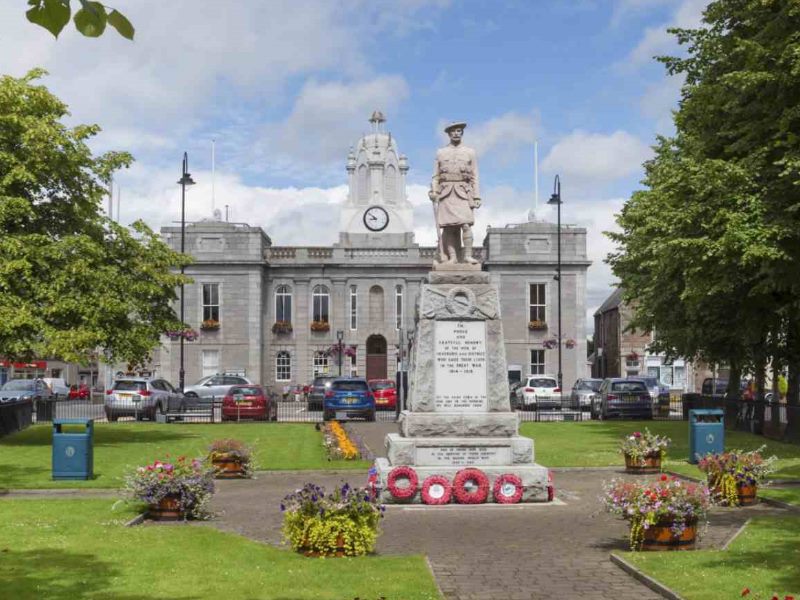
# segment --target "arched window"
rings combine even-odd
[[[276,288],[275,295],[275,321],[291,323],[292,321],[292,293],[291,288],[287,285],[281,285]]]
[[[385,170],[384,181],[385,190],[384,191],[384,198],[387,203],[391,204],[395,203],[397,183],[396,170],[393,165],[389,165]]]
[[[329,323],[329,318],[330,296],[328,288],[323,285],[318,285],[313,288],[312,295],[312,320],[315,321]]]
[[[384,306],[384,292],[382,287],[376,285],[371,287],[369,291],[369,326],[375,328],[380,328],[383,324],[385,319]]]
[[[276,381],[291,381],[291,354],[287,351],[279,351],[276,356]]]
[[[319,351],[314,354],[313,358],[312,371],[314,377],[322,375],[327,374],[329,369],[328,357],[323,351]]]
[[[395,313],[396,329],[402,329],[404,324],[403,315],[404,310],[403,301],[403,288],[401,285],[397,285],[395,289]]]

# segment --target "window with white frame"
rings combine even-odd
[[[545,351],[540,349],[530,349],[530,366],[529,375],[540,375],[545,373]]]
[[[281,285],[276,288],[275,297],[275,321],[291,323],[292,321],[292,293],[291,288],[287,285]]]
[[[315,321],[329,323],[330,294],[327,287],[323,285],[316,285],[312,291],[312,320]]]
[[[529,284],[529,321],[539,321],[546,322],[546,307],[545,284],[537,283],[539,284]]]
[[[291,354],[287,351],[279,351],[276,356],[276,381],[291,381]]]
[[[219,371],[219,350],[210,350],[204,349],[201,356],[202,364],[202,373],[203,377],[217,374]]]
[[[403,289],[401,285],[397,285],[395,290],[396,308],[396,329],[400,330],[403,326]]]
[[[353,285],[350,288],[350,330],[357,330],[357,286]]]
[[[327,374],[329,370],[329,365],[328,356],[324,353],[320,351],[315,353],[313,358],[312,371],[314,377],[321,375]]]
[[[211,320],[219,322],[220,318],[219,288],[219,284],[215,283],[204,283],[202,286],[202,305],[203,321]]]

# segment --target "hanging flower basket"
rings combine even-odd
[[[205,331],[217,331],[220,327],[220,322],[214,319],[206,319],[201,324],[201,329]]]
[[[354,345],[349,346],[344,344],[337,343],[330,346],[330,347],[323,351],[323,354],[329,357],[338,357],[341,351],[341,356],[351,357],[355,357],[357,354],[357,347]]]
[[[542,320],[533,320],[528,322],[528,326],[529,330],[534,331],[542,331],[547,329],[547,323]]]
[[[312,321],[310,327],[311,331],[322,332],[326,332],[330,330],[330,324],[326,321]]]
[[[276,321],[272,327],[272,332],[275,334],[287,334],[292,332],[293,328],[291,322],[287,321]]]
[[[626,360],[631,361],[638,361],[639,359],[639,354],[634,351],[631,352],[625,356]]]
[[[551,339],[544,340],[542,344],[544,348],[549,349],[554,349],[558,347],[558,342],[555,338]]]
[[[574,349],[577,345],[575,340],[570,338],[569,338],[565,340],[565,347],[569,349]]]
[[[192,329],[186,329],[184,330],[170,330],[165,332],[165,335],[171,340],[178,340],[182,338],[186,341],[190,342],[195,340],[199,337],[199,333]]]

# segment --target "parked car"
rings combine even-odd
[[[323,421],[356,417],[361,417],[369,421],[375,421],[376,415],[376,409],[375,398],[365,378],[342,378],[334,378],[324,395],[323,406]]]
[[[579,409],[591,412],[592,404],[599,400],[599,390],[603,380],[601,379],[584,378],[576,380],[570,395],[570,406],[575,409]]]
[[[146,419],[155,420],[157,412],[163,414],[186,411],[187,401],[182,394],[164,379],[154,379],[142,377],[124,377],[116,380],[111,389],[106,390],[104,405],[105,412],[108,420],[112,422],[123,416],[133,416],[138,420]]]
[[[553,376],[543,375],[534,375],[529,377],[525,380],[525,384],[517,389],[518,407],[523,410],[536,410],[561,408],[561,391],[558,385],[557,379]]]
[[[54,398],[53,394],[49,387],[40,379],[11,379],[6,382],[0,390],[0,402],[11,402],[21,400],[48,400]]]
[[[260,385],[235,385],[230,387],[223,399],[221,417],[223,421],[245,419],[268,420],[277,421],[277,399]]]
[[[69,393],[69,388],[63,378],[42,378],[42,380],[51,391],[55,399],[68,399]]]
[[[331,376],[316,376],[311,385],[310,393],[308,395],[308,410],[322,410],[324,401],[325,392],[329,389],[332,382],[337,377]]]
[[[231,386],[236,385],[251,385],[254,383],[249,379],[243,376],[223,375],[213,375],[204,377],[191,386],[186,386],[183,393],[189,406],[196,406],[203,401],[209,401],[213,398],[223,398],[227,393]]]
[[[73,384],[70,388],[68,396],[71,400],[77,399],[82,400],[88,399],[90,396],[90,390],[88,384],[82,383],[78,385]]]
[[[396,410],[397,401],[397,389],[394,381],[389,379],[377,379],[368,381],[369,386],[375,398],[376,409]]]
[[[600,400],[592,417],[602,419],[614,417],[628,417],[640,419],[653,419],[653,408],[650,392],[644,382],[639,379],[608,378],[603,381],[599,389]]]
[[[729,381],[728,379],[722,379],[718,378],[715,380],[712,378],[707,378],[703,380],[701,388],[701,394],[704,395],[723,396],[726,394]],[[747,389],[748,383],[743,377],[740,382],[740,395],[744,393]]]

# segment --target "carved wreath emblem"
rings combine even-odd
[[[475,293],[471,289],[464,287],[454,287],[448,291],[445,300],[445,307],[452,315],[465,317],[475,313],[477,310]]]

